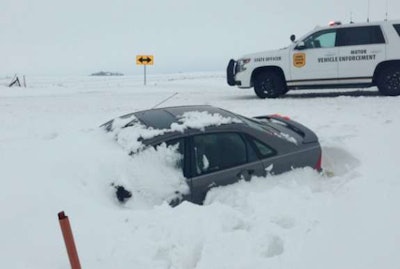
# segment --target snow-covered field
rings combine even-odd
[[[154,269],[225,268],[333,268],[337,269],[400,268],[400,168],[398,155],[400,151],[400,97],[384,97],[377,95],[376,89],[341,91],[293,91],[283,98],[272,100],[259,100],[251,90],[241,90],[227,86],[223,74],[199,73],[150,76],[146,88],[141,77],[27,77],[28,88],[9,88],[5,86],[9,79],[0,79],[0,171],[1,177],[0,200],[0,268],[70,268],[57,217],[58,212],[64,210],[71,220],[82,268],[150,268]],[[97,127],[112,118],[134,111],[151,108],[174,94],[163,106],[194,104],[211,104],[248,116],[253,116],[277,113],[287,115],[309,127],[318,134],[323,150],[323,167],[335,174],[331,177],[322,176],[310,169],[300,169],[282,175],[259,179],[212,190],[206,198],[206,205],[200,206],[185,202],[173,209],[157,198],[157,183],[177,174],[168,168],[168,152],[152,152],[135,160]],[[119,204],[114,195],[113,182],[129,182],[138,187],[155,186],[143,191],[142,199],[134,199],[123,205]]]

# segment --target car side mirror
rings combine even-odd
[[[290,37],[290,39],[293,43],[294,41],[295,43],[296,37],[293,33]]]
[[[305,43],[302,41],[298,42],[298,43],[295,48],[297,50],[301,50],[305,49]]]

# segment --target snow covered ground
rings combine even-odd
[[[400,209],[400,172],[398,155],[400,150],[400,97],[380,97],[374,88],[366,90],[334,91],[291,91],[284,98],[272,100],[259,100],[251,90],[243,90],[227,87],[223,73],[196,73],[152,76],[148,77],[148,84],[145,88],[141,77],[27,77],[28,88],[9,88],[5,86],[9,79],[0,79],[0,171],[1,177],[0,200],[0,268],[70,268],[57,217],[58,212],[64,210],[70,219],[83,268],[219,269],[224,268],[333,268],[337,269],[400,268]],[[110,185],[114,182],[129,182],[135,177],[137,186],[147,186],[172,177],[176,172],[167,169],[170,159],[160,158],[153,152],[133,161],[111,138],[99,130],[98,126],[112,118],[135,111],[150,108],[174,94],[163,106],[194,104],[211,104],[248,116],[253,116],[277,113],[287,115],[309,127],[318,134],[323,150],[323,167],[335,173],[332,177],[321,176],[310,169],[300,169],[284,174],[237,184],[212,190],[206,198],[206,205],[200,206],[185,202],[174,209],[156,198],[149,188],[144,191],[142,200],[133,200],[124,205],[119,204]]]

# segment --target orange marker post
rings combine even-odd
[[[65,243],[69,259],[71,266],[72,269],[81,269],[81,265],[80,264],[79,259],[72,232],[69,220],[67,216],[65,215],[64,211],[58,213],[58,216],[60,225]]]

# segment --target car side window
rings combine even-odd
[[[312,34],[305,39],[304,40],[304,44],[306,49],[319,48],[330,48],[335,47],[336,43],[336,30],[334,29],[330,29],[328,30],[320,31]]]
[[[255,145],[262,157],[269,157],[275,155],[275,151],[271,148],[265,144],[257,140],[254,140],[254,143]]]
[[[257,150],[262,158],[265,158],[273,156],[276,154],[276,151],[272,148],[264,143],[254,138],[250,138]]]
[[[254,162],[259,160],[257,153],[255,149],[252,145],[250,140],[248,138],[246,134],[246,139],[247,155],[247,162]]]
[[[246,163],[247,161],[247,149],[244,139],[237,133],[217,133],[211,134],[198,135],[193,137],[193,154],[194,174],[199,175],[208,173],[229,168]]]
[[[353,46],[360,45],[377,44],[381,44],[385,43],[385,39],[384,39],[382,31],[379,25],[374,26],[352,27],[345,28],[338,29],[338,46]]]
[[[400,24],[395,24],[393,25],[399,36],[400,36]]]

